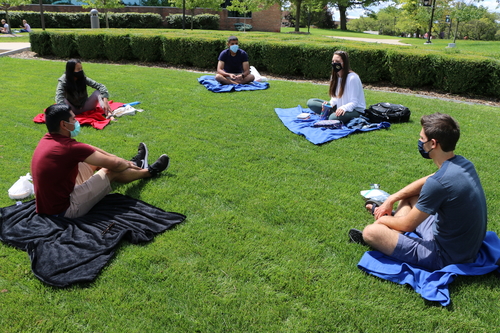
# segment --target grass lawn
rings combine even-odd
[[[464,40],[456,39],[456,48],[447,48],[448,44],[453,42],[453,39],[433,39],[431,44],[423,44],[428,40],[420,38],[409,38],[381,35],[376,35],[359,32],[347,31],[342,31],[338,29],[331,30],[329,29],[310,29],[311,35],[316,37],[325,36],[355,37],[359,38],[378,39],[394,39],[406,44],[411,44],[411,46],[397,46],[401,48],[414,48],[426,50],[433,52],[441,52],[449,54],[479,55],[500,60],[500,41],[484,41]],[[282,28],[281,32],[292,32],[295,28]],[[307,28],[300,28],[301,32],[307,32]]]
[[[166,151],[171,157],[170,169],[160,178],[115,187],[115,192],[133,196],[168,211],[181,212],[189,217],[183,224],[158,236],[150,243],[137,246],[124,242],[94,283],[63,289],[52,288],[41,283],[30,270],[30,260],[25,252],[0,243],[0,330],[6,332],[398,332],[493,332],[500,328],[500,292],[498,277],[492,274],[473,278],[459,277],[449,286],[453,304],[445,308],[426,302],[411,289],[364,274],[355,266],[367,248],[348,242],[347,231],[353,227],[361,228],[373,220],[364,210],[359,192],[375,182],[388,192],[394,192],[411,181],[435,171],[432,162],[421,158],[417,150],[420,116],[438,111],[452,114],[461,124],[462,136],[456,151],[475,163],[485,189],[489,212],[489,229],[500,233],[500,192],[497,150],[500,145],[500,108],[463,104],[389,93],[366,91],[367,104],[387,101],[407,105],[412,111],[411,122],[393,126],[389,129],[353,135],[318,147],[285,128],[275,114],[274,107],[294,107],[312,97],[327,98],[326,85],[271,80],[271,88],[264,91],[217,94],[208,91],[196,81],[200,73],[137,66],[83,63],[87,76],[107,85],[115,102],[142,101],[143,113],[122,118],[100,131],[85,126],[77,139],[126,158],[134,156],[138,142],[147,142],[151,161]],[[28,173],[32,153],[47,127],[32,122],[32,118],[53,102],[57,80],[64,70],[64,62],[0,58],[2,114],[0,140],[0,207],[12,205],[6,191],[22,175]]]

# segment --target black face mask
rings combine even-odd
[[[343,69],[342,64],[337,62],[332,62],[332,69],[333,69],[335,73],[337,73],[341,70]]]
[[[74,72],[74,77],[77,79],[83,79],[85,76],[83,70],[82,71]]]
[[[423,146],[423,145],[432,140],[425,141],[427,142],[423,142],[419,140],[418,141],[418,149],[422,157],[426,159],[431,159],[430,155],[428,154],[433,150],[431,147],[431,150],[427,151],[426,152]]]

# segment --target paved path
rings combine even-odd
[[[11,42],[13,43],[8,42],[2,43],[4,42],[0,43],[0,57],[22,52],[25,51],[30,50],[30,43],[26,42]]]
[[[398,40],[394,39],[384,39],[380,38],[376,39],[372,38],[350,37],[329,36],[327,37],[333,38],[349,40],[360,41],[364,42],[381,43],[397,45],[400,45],[411,46],[411,44],[402,43]]]

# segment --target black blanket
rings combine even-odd
[[[100,202],[84,217],[73,219],[49,217],[36,214],[34,200],[19,205],[15,205],[0,209],[0,240],[15,247],[28,252],[32,263],[32,272],[42,281],[50,285],[58,287],[66,287],[75,283],[83,283],[93,281],[115,252],[118,243],[123,239],[135,244],[152,240],[156,235],[183,221],[187,217],[182,214],[167,212],[139,200],[119,194],[109,194]]]

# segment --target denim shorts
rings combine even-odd
[[[435,219],[435,215],[431,215],[421,223],[414,232],[422,238],[410,236],[405,234],[399,234],[398,241],[393,253],[391,256],[401,261],[415,265],[432,271],[440,269],[445,266],[444,261],[440,253],[440,250],[438,245],[434,238],[433,229],[433,224]]]

